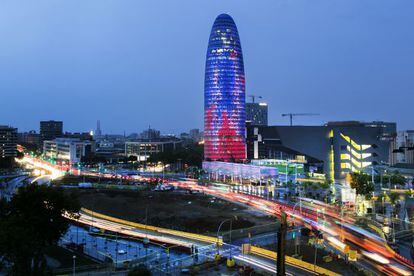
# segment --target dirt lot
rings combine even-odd
[[[200,194],[190,194],[184,190],[172,191],[134,191],[74,189],[70,191],[77,193],[82,206],[98,212],[132,221],[145,223],[146,212],[148,219],[148,224],[158,226],[198,233],[208,233],[215,234],[220,223],[225,219],[237,216],[237,220],[233,221],[233,229],[244,228],[259,225],[274,223],[276,219],[258,214],[242,206],[230,203],[223,200]],[[227,230],[229,226],[224,225],[223,230]]]

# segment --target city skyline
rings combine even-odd
[[[410,104],[414,99],[411,65],[414,61],[414,37],[409,28],[414,22],[409,11],[414,4],[406,1],[395,1],[374,6],[374,2],[362,3],[351,1],[327,5],[302,1],[291,3],[279,3],[271,1],[260,3],[210,1],[195,5],[188,1],[183,6],[167,3],[162,8],[125,1],[121,4],[92,2],[81,10],[73,3],[63,2],[58,5],[46,5],[47,1],[20,7],[11,2],[4,3],[0,12],[1,34],[5,42],[0,48],[3,62],[0,66],[0,90],[5,103],[0,111],[1,124],[13,125],[21,131],[38,130],[40,120],[63,120],[65,131],[87,131],[95,128],[96,120],[101,119],[103,133],[138,132],[150,125],[167,133],[178,133],[193,128],[202,128],[204,65],[205,50],[212,20],[220,13],[227,12],[236,20],[243,43],[246,75],[246,93],[260,95],[269,103],[269,124],[289,124],[280,114],[291,112],[319,112],[322,116],[297,119],[296,124],[321,124],[330,120],[397,121],[399,130],[414,128],[411,121]],[[245,13],[252,8],[258,11],[253,14]],[[186,15],[176,20],[179,13]]]

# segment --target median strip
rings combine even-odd
[[[302,269],[317,273],[323,275],[334,276],[338,276],[341,274],[339,274],[318,266],[314,266],[314,265],[295,258],[289,256],[285,256],[286,263],[292,266],[298,267]],[[273,251],[265,249],[259,247],[251,246],[250,253],[254,255],[260,256],[268,259],[275,260],[277,259],[277,253]]]

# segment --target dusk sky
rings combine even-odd
[[[228,13],[233,17],[238,27],[244,55],[246,78],[246,94],[261,95],[269,105],[269,124],[288,124],[288,119],[280,117],[283,112],[320,112],[321,116],[296,118],[296,124],[320,124],[334,120],[375,120],[396,121],[399,129],[413,129],[414,77],[414,0],[278,0],[260,1],[188,0],[184,1],[130,0],[76,0],[0,1],[0,124],[12,125],[22,131],[34,129],[38,131],[40,120],[63,120],[65,131],[87,131],[95,128],[96,120],[100,118],[103,133],[139,132],[150,125],[164,133],[177,133],[203,127],[203,101],[205,57],[210,30],[217,14]]]

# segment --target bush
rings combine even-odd
[[[150,270],[145,266],[143,265],[141,265],[136,268],[135,268],[128,273],[128,276],[151,276],[152,274]]]

